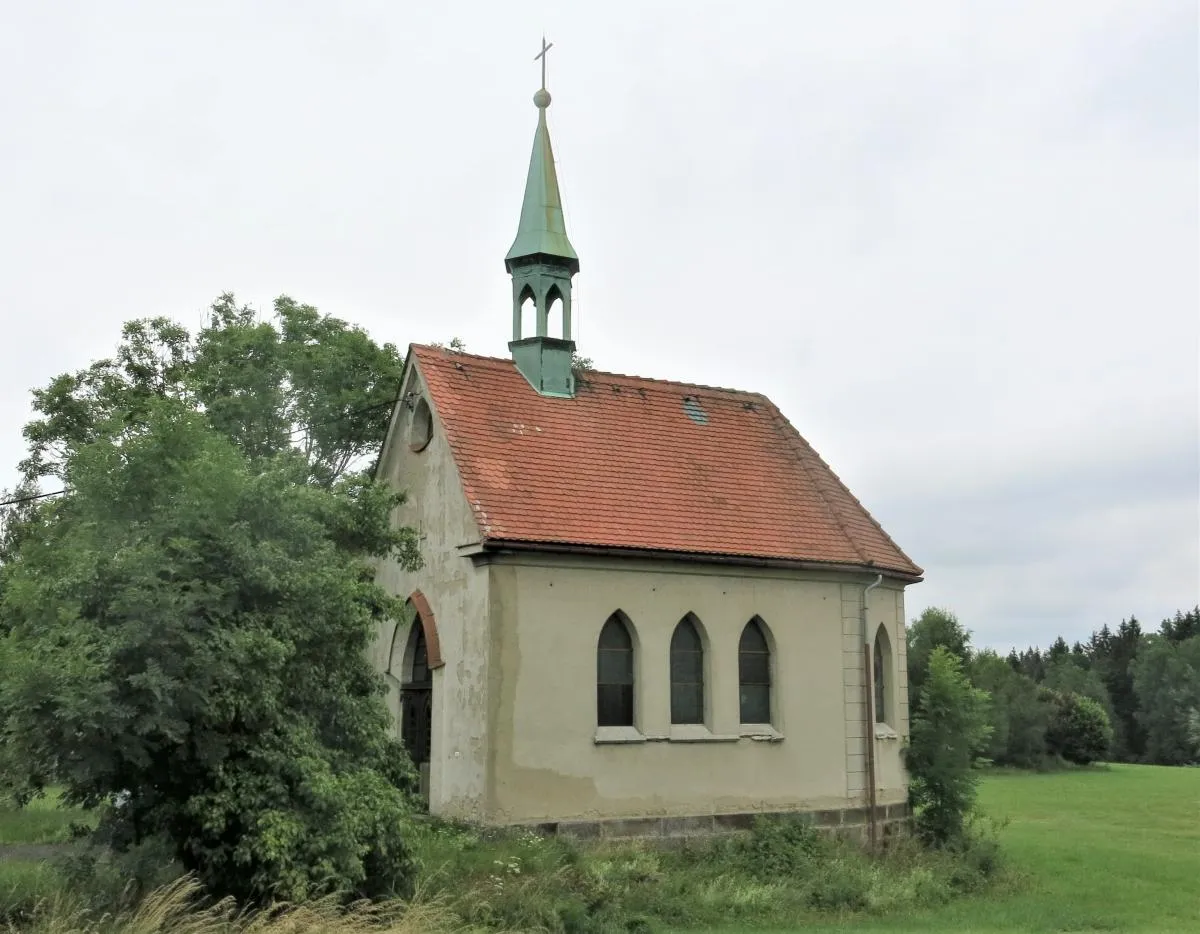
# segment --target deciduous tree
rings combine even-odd
[[[414,535],[389,524],[397,496],[357,475],[336,476],[352,447],[324,441],[296,452],[284,441],[285,413],[302,403],[260,408],[240,377],[227,384],[202,365],[185,378],[177,372],[191,352],[159,359],[143,373],[131,364],[96,370],[98,398],[73,410],[69,392],[56,396],[35,464],[62,477],[71,493],[44,508],[7,565],[0,613],[8,629],[0,638],[0,777],[9,793],[25,799],[54,782],[63,784],[67,801],[102,810],[97,836],[119,848],[152,838],[166,839],[177,858],[219,893],[297,899],[325,891],[371,896],[405,888],[411,866],[403,838],[413,771],[392,733],[366,650],[380,622],[398,610],[374,582],[369,560],[389,553],[411,567],[417,561]],[[208,379],[227,387],[232,406],[215,414],[189,396]],[[302,417],[315,423],[344,404],[314,399]],[[245,323],[236,332],[269,348],[278,341]],[[241,345],[226,348],[229,373],[237,353],[254,353]],[[267,376],[265,386],[287,382]]]
[[[1144,730],[1146,755],[1151,762],[1169,765],[1180,765],[1197,761],[1198,753],[1192,731],[1192,718],[1200,708],[1200,635],[1175,643],[1159,634],[1148,638],[1133,668],[1133,684],[1138,706],[1136,714],[1140,725]]]
[[[950,843],[961,837],[966,816],[972,808],[976,797],[978,775],[974,768],[977,757],[985,750],[991,730],[988,720],[988,699],[986,693],[973,687],[963,671],[961,658],[947,647],[938,644],[931,653],[925,683],[922,688],[920,710],[911,723],[911,740],[905,757],[911,774],[910,794],[915,810],[918,833],[928,842],[937,845]]]
[[[379,453],[404,363],[394,344],[377,344],[364,331],[284,296],[275,301],[273,319],[267,321],[226,293],[213,304],[207,325],[194,336],[178,323],[162,317],[127,322],[115,354],[73,374],[63,374],[33,394],[36,417],[24,430],[31,450],[21,465],[27,481],[63,477],[73,451],[111,430],[136,435],[155,400],[169,399],[204,415],[214,429],[232,440],[247,458],[269,458],[285,450],[300,450],[308,466],[307,481],[330,486],[350,468]]]
[[[910,702],[914,713],[920,708],[922,693],[932,655],[936,648],[944,647],[957,657],[964,666],[970,658],[970,635],[961,624],[955,614],[944,609],[929,606],[910,626],[907,633],[907,658]]]

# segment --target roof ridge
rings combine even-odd
[[[752,396],[765,402],[770,401],[766,396],[757,391],[652,377],[594,369],[588,369],[584,371],[583,381],[587,381],[592,377],[609,377],[649,383],[665,386],[674,386],[695,390]],[[467,358],[502,364],[515,367],[515,363],[510,358],[471,353],[433,345],[411,344],[413,350],[427,350],[447,358]]]

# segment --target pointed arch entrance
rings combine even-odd
[[[400,737],[420,777],[420,790],[423,797],[428,798],[431,766],[436,751],[433,727],[434,697],[433,672],[444,665],[440,652],[440,641],[433,612],[425,596],[418,590],[411,595],[406,603],[411,615],[411,623],[406,627],[401,622],[394,632],[389,672],[399,683],[399,711],[398,724]]]
[[[432,744],[432,673],[429,666],[427,640],[423,628],[417,619],[410,628],[409,643],[405,653],[406,662],[401,680],[401,737],[412,761],[420,770],[429,764]]]

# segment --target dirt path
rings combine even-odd
[[[0,862],[13,861],[31,861],[51,859],[64,854],[70,844],[56,843],[49,844],[0,844]]]

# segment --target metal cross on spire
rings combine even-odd
[[[544,34],[542,40],[542,49],[535,57],[535,61],[541,60],[541,88],[546,89],[546,53],[553,45],[553,43],[547,43]]]

